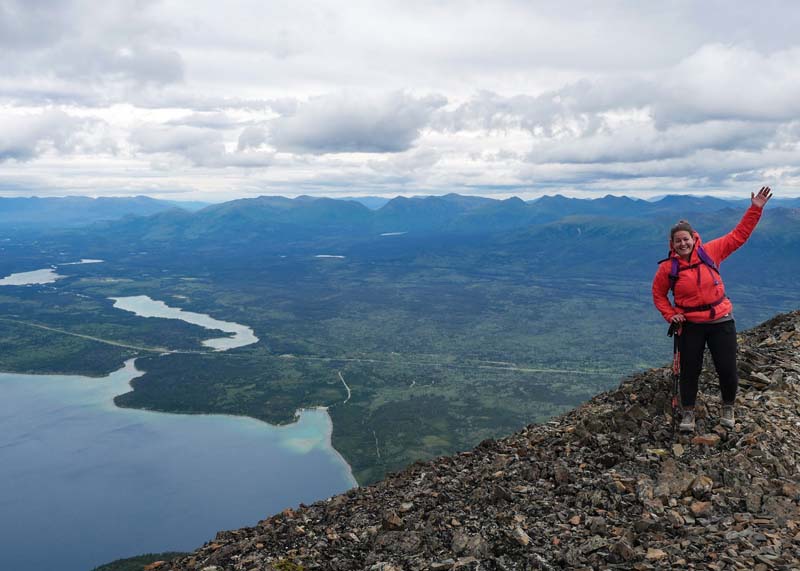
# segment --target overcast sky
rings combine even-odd
[[[219,201],[262,194],[337,196],[458,193],[531,198],[544,194],[653,196],[668,193],[693,193],[743,196],[767,183],[782,196],[800,196],[800,1],[508,1],[431,0],[365,1],[0,0],[0,196],[145,195],[168,199]]]

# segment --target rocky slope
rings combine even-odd
[[[800,569],[800,469],[800,311],[779,316],[739,336],[742,385],[737,407],[737,426],[729,432],[718,425],[719,401],[715,378],[709,373],[701,384],[697,432],[691,436],[672,435],[669,412],[669,370],[653,369],[624,380],[618,388],[545,425],[533,425],[503,440],[482,442],[475,450],[412,466],[378,484],[270,517],[251,528],[223,532],[189,557],[149,567],[160,571],[285,570],[311,569],[393,571],[405,570],[618,569],[740,569],[757,570]]]

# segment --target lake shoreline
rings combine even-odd
[[[263,423],[272,428],[279,430],[294,427],[300,420],[305,411],[317,411],[324,412],[328,420],[328,425],[325,436],[327,445],[334,454],[347,468],[345,472],[355,488],[360,485],[354,476],[351,465],[342,454],[332,443],[333,428],[333,421],[328,411],[328,406],[322,405],[295,409],[292,422],[284,423],[272,423],[259,418],[247,415],[239,415],[224,413],[166,410],[149,408],[121,406],[116,403],[116,398],[135,390],[132,384],[133,380],[144,375],[146,371],[140,370],[135,367],[136,358],[126,360],[126,364],[131,361],[134,369],[142,374],[132,378],[128,382],[129,391],[115,395],[112,400],[115,407],[122,410],[138,410],[161,414],[168,414],[183,416],[214,417],[237,419],[250,419]],[[124,365],[118,370],[125,369]],[[105,378],[106,376],[93,378]]]
[[[217,353],[260,342],[252,329],[234,322],[222,321],[201,313],[188,311],[168,305],[164,302],[145,295],[138,296],[110,297],[116,309],[133,313],[138,316],[148,318],[176,319],[214,331],[223,331],[231,336],[203,340],[203,344]],[[128,384],[129,390],[116,395],[111,399],[117,409],[144,411],[165,414],[200,416],[212,416],[253,419],[274,428],[280,428],[294,426],[304,410],[324,410],[328,419],[327,440],[328,446],[346,468],[347,477],[355,487],[359,484],[353,473],[353,468],[340,451],[332,444],[333,422],[324,405],[296,409],[293,414],[294,422],[280,423],[273,423],[254,416],[222,413],[188,411],[130,406],[122,406],[117,403],[117,397],[136,391],[132,381],[144,375],[147,371],[141,371],[135,367],[135,361],[140,357],[133,357],[122,362],[118,367],[103,374],[84,374],[71,371],[3,370],[0,374],[59,376],[79,376],[99,380],[125,369],[130,362],[134,370],[141,373],[131,378]],[[32,282],[24,285],[37,285],[50,282]],[[26,275],[31,272],[22,272],[11,276]],[[164,354],[169,354],[174,352],[165,350]]]
[[[225,527],[251,525],[288,507],[321,501],[358,486],[351,465],[332,444],[333,422],[326,406],[295,409],[292,422],[274,424],[254,416],[207,412],[187,412],[117,405],[117,398],[135,390],[133,382],[148,372],[135,366],[143,351],[135,351],[106,373],[88,375],[68,371],[14,370],[0,372],[0,386],[4,391],[4,402],[0,402],[0,450],[7,469],[0,476],[0,499],[10,517],[0,530],[15,547],[0,554],[0,568],[52,568],[56,560],[64,571],[78,571],[137,553],[191,549]],[[258,342],[252,328],[173,308],[141,295],[138,302],[157,304],[160,312],[176,313],[190,323],[232,335],[203,341],[215,353]],[[31,557],[37,532],[57,537],[48,550]],[[97,539],[91,549],[82,549],[74,534],[91,534]],[[124,529],[106,522],[122,513]],[[177,518],[188,518],[192,525],[179,525]],[[60,507],[50,518],[46,515],[54,504]]]
[[[298,410],[294,422],[278,426],[253,417],[224,414],[188,414],[116,406],[115,397],[130,390],[132,381],[146,373],[135,366],[137,358],[131,358],[109,375],[91,378],[80,375],[35,375],[15,373],[0,374],[5,401],[0,404],[1,450],[10,469],[1,474],[0,502],[7,506],[8,521],[0,530],[17,547],[0,555],[1,568],[19,568],[23,557],[28,557],[38,530],[49,535],[64,527],[63,516],[76,520],[71,529],[51,545],[51,551],[33,559],[31,569],[54,568],[38,561],[52,562],[58,555],[62,570],[83,571],[91,556],[99,564],[138,553],[188,549],[207,540],[216,530],[235,525],[252,525],[286,508],[328,499],[357,485],[351,467],[331,444],[332,420],[324,406]],[[97,535],[97,545],[83,554],[70,534],[79,532]],[[129,531],[120,534],[117,525],[102,530],[112,513],[121,514],[127,530],[140,530],[129,538]],[[175,519],[188,512],[194,524],[171,535]],[[55,504],[60,507],[52,517],[44,516]],[[55,451],[52,455],[33,452],[40,449]],[[33,494],[49,481],[45,493]],[[24,485],[13,482],[30,482],[30,494]],[[158,527],[146,523],[159,520]]]
[[[133,361],[132,365],[136,371],[142,373],[128,380],[128,391],[122,392],[113,396],[111,401],[115,408],[126,410],[143,411],[158,414],[205,417],[219,417],[235,419],[245,418],[260,422],[276,429],[281,429],[295,425],[306,410],[324,411],[329,419],[329,427],[326,432],[326,439],[329,447],[347,468],[346,472],[354,487],[360,486],[353,473],[351,465],[338,449],[332,444],[333,426],[333,421],[328,412],[328,406],[323,405],[299,408],[294,411],[293,421],[285,423],[272,423],[258,417],[225,413],[185,411],[161,409],[132,406],[121,406],[116,402],[116,398],[135,390],[132,384],[133,380],[144,375],[147,371],[136,368],[135,362],[140,357],[133,357],[125,361],[118,367],[106,374],[92,375],[72,371],[44,372],[37,370],[0,370],[0,375],[17,375],[29,377],[47,377],[52,376],[75,377],[82,377],[94,380],[106,379],[112,374],[125,369],[127,363]]]

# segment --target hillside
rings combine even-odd
[[[706,197],[667,196],[656,202],[611,196],[595,199],[581,199],[558,196],[546,196],[527,203],[516,197],[504,200],[450,194],[442,196],[393,198],[374,211],[355,201],[302,196],[292,199],[279,196],[263,196],[214,204],[193,213],[185,209],[158,210],[152,213],[114,221],[70,233],[73,240],[82,237],[93,239],[98,232],[112,241],[103,248],[116,249],[131,242],[170,248],[191,247],[211,250],[218,249],[221,242],[231,242],[250,249],[269,251],[274,247],[284,251],[288,243],[323,239],[331,245],[346,248],[354,242],[371,241],[381,234],[409,234],[412,239],[433,235],[474,236],[520,230],[570,218],[592,218],[655,222],[667,227],[680,217],[688,217],[694,221],[698,215],[717,217],[717,213],[732,209],[734,217],[739,216],[749,204]],[[775,199],[769,210],[796,210],[796,199]],[[663,229],[659,235],[663,243]]]
[[[296,409],[326,406],[334,425],[332,444],[350,466],[359,484],[370,484],[414,462],[470,449],[483,440],[509,434],[532,422],[543,422],[614,386],[622,375],[660,365],[669,347],[660,315],[653,309],[650,288],[657,261],[666,254],[666,230],[678,217],[688,217],[707,240],[730,230],[742,216],[743,205],[695,197],[666,197],[657,203],[612,196],[593,200],[547,197],[531,202],[448,195],[440,197],[398,198],[373,211],[356,202],[325,199],[264,197],[232,201],[193,212],[173,209],[145,217],[132,217],[33,239],[6,238],[0,258],[0,276],[65,263],[60,281],[38,287],[5,288],[0,303],[0,366],[4,371],[106,375],[132,356],[128,348],[92,342],[75,334],[131,345],[167,347],[175,352],[165,356],[140,355],[137,366],[146,373],[133,382],[134,391],[116,397],[117,406],[166,412],[244,415],[274,424],[291,423]],[[742,328],[800,306],[796,282],[800,267],[800,209],[783,208],[775,198],[749,242],[724,263],[724,275]],[[231,352],[200,352],[207,330],[174,320],[154,321],[115,309],[109,298],[145,295],[175,307],[250,326],[260,342]],[[71,265],[80,258],[105,260],[99,264]]]
[[[454,569],[714,569],[797,569],[800,565],[800,482],[797,459],[800,448],[800,310],[776,317],[740,336],[740,371],[743,385],[738,400],[736,428],[730,432],[718,426],[719,404],[714,378],[707,374],[702,381],[697,435],[673,437],[669,421],[669,370],[652,369],[623,380],[618,389],[603,393],[571,412],[543,425],[532,425],[506,439],[485,441],[472,451],[417,464],[374,485],[270,517],[251,528],[223,532],[193,554],[170,563],[153,564],[150,569],[177,571],[356,569],[379,571]]]
[[[0,231],[8,233],[12,231],[30,231],[84,226],[101,221],[119,220],[127,216],[147,216],[171,210],[196,210],[199,203],[179,203],[154,199],[145,196],[127,197],[105,197],[93,198],[81,196],[69,196],[67,197],[26,197],[12,198],[0,197]]]

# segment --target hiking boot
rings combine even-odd
[[[730,428],[734,428],[735,424],[735,420],[734,409],[733,405],[723,405],[722,408],[720,423],[723,427]]]
[[[695,429],[695,414],[694,410],[684,410],[681,422],[678,429],[682,432],[693,432]]]

